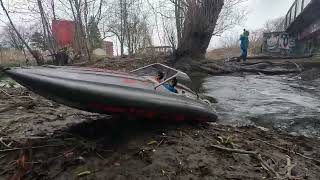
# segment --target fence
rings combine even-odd
[[[294,21],[304,10],[313,0],[295,0],[295,1],[291,7],[286,15],[285,22],[285,28],[287,29]]]

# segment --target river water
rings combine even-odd
[[[296,78],[295,79],[284,76],[271,76],[249,75],[244,77],[226,76],[217,76],[206,78],[203,84],[206,94],[217,99],[216,110],[219,116],[219,123],[224,124],[238,126],[254,125],[266,128],[274,128],[279,130],[286,131],[294,135],[302,135],[307,136],[320,137],[320,79],[309,81],[303,81]]]

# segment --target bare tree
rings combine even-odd
[[[127,23],[127,27],[126,32],[127,30],[126,37],[126,44],[128,48],[128,51],[129,55],[133,55],[135,53],[140,49],[147,48],[145,47],[151,46],[152,42],[152,38],[150,34],[148,26],[146,21],[145,18],[141,18],[141,20],[137,15],[133,15],[130,19],[131,20]]]
[[[228,33],[228,34],[223,37],[222,36],[221,44],[222,48],[228,48],[226,49],[232,48],[239,47],[239,41],[240,35],[237,33]]]
[[[246,9],[246,8],[240,6],[240,5],[249,0],[225,0],[225,2],[218,19],[216,27],[213,34],[215,36],[220,36],[225,32],[233,28],[237,25],[240,25],[245,21],[248,14],[248,12]]]
[[[25,47],[24,43],[23,43],[17,35],[15,31],[11,25],[12,24],[7,24],[7,26],[3,29],[3,33],[2,34],[3,38],[2,43],[6,44],[8,46],[17,50],[18,50],[22,51]],[[16,28],[19,33],[24,40],[28,43],[28,41],[30,38],[30,34],[27,29],[21,26],[17,26]]]
[[[286,30],[284,28],[284,23],[285,17],[280,17],[278,18],[272,19],[267,21],[264,26],[263,29],[264,32],[278,32]]]
[[[175,54],[176,48],[177,50],[178,41],[178,37],[176,37],[175,29],[174,25],[170,23],[170,21],[165,22],[164,20],[163,22],[163,26],[164,30],[165,40],[172,48],[173,53]]]
[[[109,12],[112,16],[107,16],[103,21],[103,31],[104,37],[116,36],[120,44],[120,50],[121,56],[123,56],[126,48],[129,55],[132,55],[138,51],[138,49],[143,48],[152,44],[152,39],[150,30],[150,26],[148,23],[148,15],[144,13],[142,9],[144,8],[143,1],[139,0],[115,0]]]
[[[47,16],[44,11],[43,5],[41,0],[37,0],[37,2],[41,19],[43,30],[43,32],[45,43],[49,45],[48,51],[49,50],[51,54],[56,54],[56,42],[53,41],[53,35],[52,37],[51,27]],[[52,1],[52,7],[54,8],[54,1]],[[55,18],[55,13],[54,16]],[[52,10],[54,11],[54,9]]]
[[[1,6],[7,17],[9,21],[11,26],[20,40],[25,46],[35,59],[38,65],[42,65],[44,63],[42,58],[38,56],[40,55],[36,53],[36,52],[31,49],[27,42],[23,38],[20,33],[15,26],[7,10],[4,5],[3,1],[1,0],[0,1]]]

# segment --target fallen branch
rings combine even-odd
[[[250,66],[253,65],[264,63],[265,64],[274,65],[274,63],[269,61],[262,61],[258,62],[243,62],[242,64]]]
[[[291,63],[295,65],[299,72],[302,72],[302,68],[296,63],[291,61],[285,61]]]
[[[197,64],[197,67],[201,70],[207,73],[214,75],[226,74],[239,72],[258,73],[262,73],[266,75],[278,75],[294,73],[300,72],[302,71],[300,67],[296,64],[292,62],[287,61],[296,65],[297,69],[292,69],[280,68],[281,65],[286,65],[282,63],[276,63],[265,61],[262,62],[252,62],[254,63],[247,62],[243,64],[235,63],[229,63],[222,65],[221,65],[216,62],[204,62]]]
[[[210,68],[202,66],[199,66],[200,70],[204,71],[209,74],[215,75],[222,74],[233,73],[229,71],[225,71],[221,69],[218,69],[214,70]]]
[[[272,70],[258,69],[254,69],[243,67],[244,68],[240,68],[240,72],[244,72],[257,73],[262,73],[268,75],[277,75],[288,74],[300,72],[296,70],[284,70],[286,69]]]

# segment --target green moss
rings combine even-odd
[[[4,72],[0,72],[0,81],[6,78],[7,77]]]

